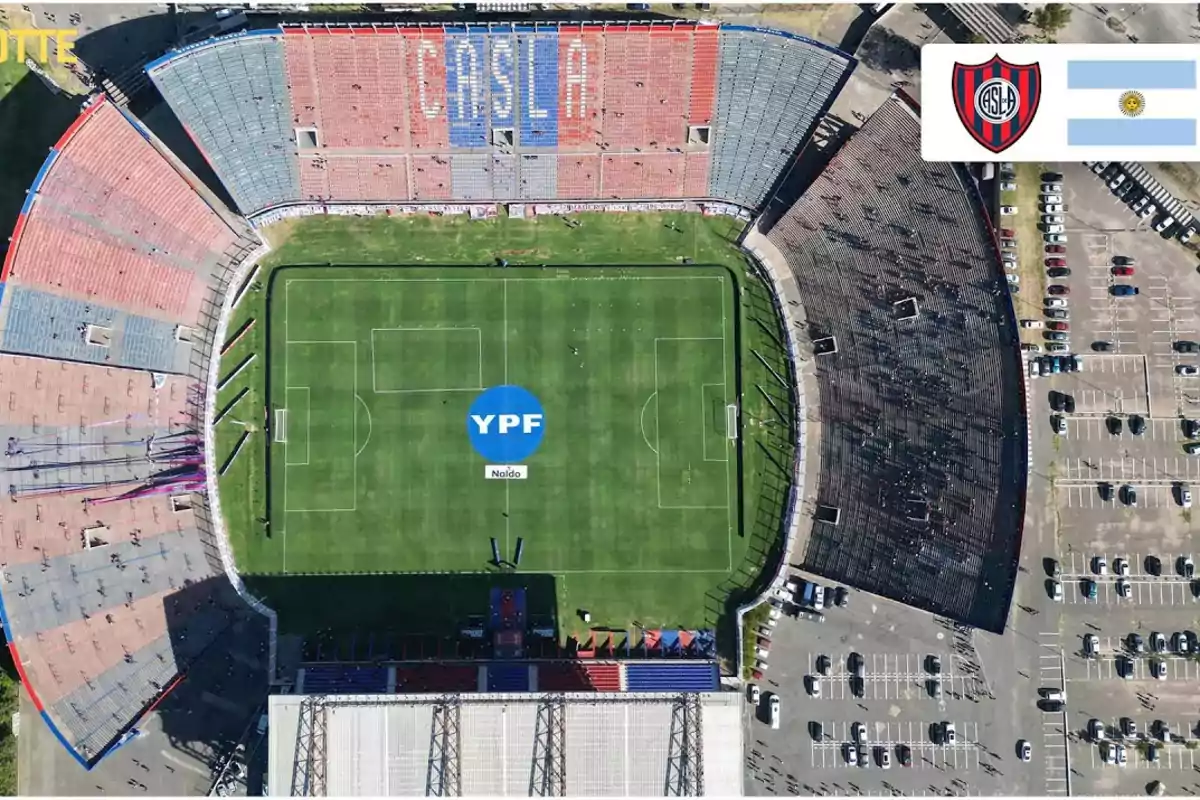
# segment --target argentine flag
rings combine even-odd
[[[1064,94],[1062,112],[1067,121],[1067,139],[1070,147],[1109,148],[1125,148],[1194,147],[1197,143],[1197,114],[1200,110],[1200,93],[1197,89],[1197,61],[1185,59],[1159,60],[1130,60],[1070,59],[1067,64],[1067,90]]]

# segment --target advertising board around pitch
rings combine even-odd
[[[922,47],[921,103],[922,155],[928,162],[1054,162],[1103,160],[1200,161],[1197,120],[1200,115],[1200,90],[1197,78],[1200,49],[1194,45],[1118,44],[932,44]]]

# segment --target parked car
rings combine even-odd
[[[1064,416],[1057,415],[1052,415],[1050,420],[1052,431],[1056,434],[1061,435],[1065,434],[1067,429]]]
[[[1021,350],[1025,352],[1031,352],[1040,353],[1042,349],[1040,344],[1035,342],[1031,343],[1027,342],[1021,344]]]
[[[1179,503],[1182,508],[1188,509],[1192,507],[1192,496],[1190,489],[1187,485],[1180,485],[1178,494],[1179,498]]]
[[[1063,320],[1068,320],[1070,317],[1069,309],[1055,308],[1047,308],[1042,311],[1048,319]],[[1071,371],[1069,367],[1064,366],[1062,371]]]
[[[1046,234],[1050,234],[1061,235],[1065,233],[1065,227],[1062,223],[1054,224],[1047,224],[1042,225]]]
[[[1055,284],[1057,285],[1050,285],[1047,290],[1048,294],[1061,296],[1070,294],[1070,290],[1068,286]]]
[[[1167,639],[1163,633],[1155,631],[1150,634],[1150,648],[1153,653],[1164,653],[1167,648]]]
[[[1041,210],[1045,213],[1050,214],[1064,214],[1067,209],[1066,204],[1050,202],[1051,203],[1045,203],[1041,206]],[[1049,200],[1052,198],[1046,197],[1045,200]]]
[[[1127,484],[1122,488],[1123,502],[1130,507],[1137,507],[1138,503],[1138,499],[1136,489],[1131,485]]]
[[[1047,272],[1048,277],[1054,279],[1070,277],[1071,273],[1070,268],[1064,267],[1052,267]]]
[[[1045,267],[1066,267],[1066,259],[1058,257],[1045,258]]]
[[[1179,340],[1174,343],[1173,347],[1176,352],[1185,353],[1195,353],[1200,351],[1200,345],[1193,341],[1187,340]]]
[[[1200,369],[1193,365],[1177,365],[1175,371],[1179,376],[1193,377],[1200,373]]]
[[[1016,215],[1018,211],[1016,207],[1012,206],[1001,206],[1000,211],[1001,215]]]
[[[1044,242],[1054,244],[1066,244],[1069,238],[1063,232],[1048,232],[1043,235]]]
[[[1186,453],[1190,455],[1195,455],[1200,454],[1200,442],[1190,442],[1184,444],[1183,448]]]
[[[1061,354],[1069,352],[1070,348],[1067,344],[1056,342],[1051,342],[1046,345],[1047,351],[1050,353]]]
[[[1182,427],[1185,437],[1190,439],[1200,437],[1200,420],[1190,419],[1185,418],[1182,422]]]
[[[1185,244],[1188,243],[1198,230],[1194,225],[1190,225],[1183,228],[1180,232],[1178,237],[1180,242]]]
[[[1056,331],[1069,331],[1069,322],[1054,321],[1049,322],[1047,327],[1051,330]]]
[[[942,726],[943,732],[942,743],[948,746],[956,744],[956,731],[954,723],[949,721],[945,721]]]
[[[1040,198],[1044,204],[1061,204],[1063,201],[1063,197],[1059,194],[1045,194]]]
[[[1060,226],[1065,223],[1065,219],[1062,215],[1054,214],[1042,214],[1042,222],[1048,226]]]
[[[1039,329],[1044,328],[1044,322],[1040,320],[1030,319],[1023,319],[1021,322],[1021,327],[1029,329]]]
[[[1065,342],[1069,341],[1069,337],[1067,333],[1059,331],[1049,331],[1043,334],[1044,338],[1048,341],[1059,342]]]
[[[1015,249],[1017,246],[1017,241],[1014,239],[1001,239],[1000,242],[1001,247],[1005,249]]]
[[[1091,657],[1097,656],[1099,649],[1099,637],[1095,634],[1087,634],[1084,638],[1084,654]]]
[[[1132,266],[1136,264],[1136,260],[1134,257],[1121,255],[1117,255],[1112,258],[1112,263],[1115,265]]]
[[[1060,193],[1062,190],[1062,183],[1042,183],[1040,190],[1042,194],[1051,194]]]
[[[1105,724],[1100,720],[1094,718],[1090,720],[1088,727],[1088,734],[1093,741],[1100,742],[1106,739]]]
[[[1122,578],[1117,580],[1116,587],[1118,597],[1122,599],[1130,599],[1132,596],[1132,588],[1131,583],[1126,579]]]
[[[1050,171],[1042,173],[1041,178],[1043,182],[1050,183],[1061,183],[1063,180],[1063,176],[1061,173]]]
[[[1017,191],[1017,183],[1010,181],[1002,181],[1000,187],[1002,191]]]
[[[1134,267],[1122,266],[1114,266],[1111,271],[1114,276],[1125,277],[1133,276],[1135,273]]]
[[[1023,762],[1028,762],[1031,760],[1032,748],[1029,741],[1023,739],[1018,741],[1018,749],[1020,760]]]
[[[1068,304],[1066,300],[1059,297],[1047,297],[1044,302],[1045,307],[1050,308],[1066,308]]]
[[[1129,565],[1127,559],[1120,557],[1116,557],[1113,562],[1113,572],[1115,575],[1124,577],[1129,575]]]
[[[1111,436],[1120,436],[1123,431],[1123,422],[1121,418],[1116,416],[1110,416],[1106,418],[1106,427]]]
[[[1110,293],[1114,296],[1133,296],[1139,294],[1139,288],[1135,286],[1124,284],[1118,284],[1110,287]]]
[[[1162,233],[1175,223],[1174,218],[1168,214],[1163,214],[1156,222],[1153,229],[1157,232]]]
[[[1011,239],[1015,239],[1016,235],[1015,230],[1007,228],[1000,228],[1000,236]]]
[[[1134,435],[1142,435],[1145,431],[1146,426],[1145,419],[1139,415],[1131,415],[1128,421],[1130,432]]]
[[[1062,254],[1066,252],[1066,248],[1061,245],[1047,245],[1044,249],[1046,253]]]

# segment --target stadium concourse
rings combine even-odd
[[[1021,540],[1028,463],[1027,434],[1015,319],[982,198],[962,165],[925,163],[919,153],[919,110],[900,93],[880,107],[847,142],[801,198],[766,236],[786,261],[802,296],[821,399],[821,453],[813,526],[799,559],[806,570],[990,631],[1003,631],[1011,600]]]

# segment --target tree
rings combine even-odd
[[[1070,7],[1064,4],[1049,3],[1036,10],[1033,16],[1034,25],[1042,31],[1047,37],[1051,37],[1069,23],[1072,11]]]

